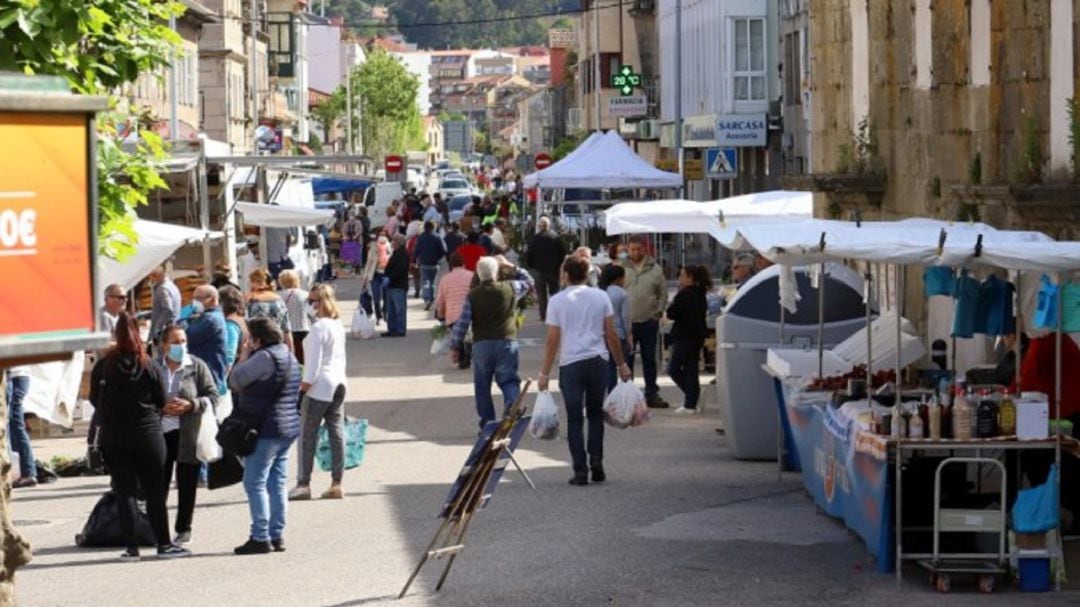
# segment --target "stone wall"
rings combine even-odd
[[[995,186],[1015,184],[1021,164],[1029,115],[1036,120],[1035,134],[1044,159],[1049,159],[1049,104],[1065,102],[1050,99],[1050,52],[1073,52],[1075,89],[1080,91],[1080,47],[1074,37],[1073,49],[1052,49],[1050,30],[1051,0],[990,0],[990,54],[991,80],[988,86],[971,86],[971,3],[980,0],[932,0],[932,85],[921,89],[916,86],[915,46],[920,35],[914,31],[916,0],[881,2],[873,0],[811,0],[812,153],[815,173],[836,172],[839,146],[852,140],[851,127],[861,117],[852,117],[851,3],[865,2],[868,10],[870,69],[870,122],[876,133],[881,160],[887,176],[887,188],[879,207],[864,203],[863,216],[889,218],[924,215],[946,218],[967,217],[984,205],[981,198],[965,195],[964,188],[974,185]],[[1032,227],[1035,215],[1044,218],[1036,223],[1046,225],[1045,213],[1005,211],[990,214],[1010,227]],[[1080,28],[1080,0],[1073,0],[1074,31]],[[974,184],[971,170],[977,161],[981,164],[981,181]],[[1003,205],[1040,204],[1013,196]],[[1063,218],[1073,216],[1072,211],[1055,203]],[[818,197],[825,206],[829,197]]]

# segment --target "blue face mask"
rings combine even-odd
[[[187,351],[186,344],[172,344],[169,348],[167,356],[170,360],[176,363],[182,363],[186,355]]]

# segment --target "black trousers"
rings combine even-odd
[[[703,340],[691,339],[675,339],[673,343],[672,353],[669,363],[669,375],[684,394],[684,408],[696,410],[700,396],[699,367],[700,354],[703,344]]]
[[[103,453],[111,476],[113,489],[121,499],[121,524],[127,539],[128,550],[138,551],[139,543],[135,532],[136,510],[136,498],[141,495],[146,501],[148,517],[158,545],[166,545],[171,542],[165,500],[165,489],[162,484],[166,457],[165,439],[159,429],[148,432],[126,433],[114,439],[102,440]]]
[[[196,499],[198,478],[201,465],[185,463],[178,461],[179,442],[179,429],[164,434],[166,449],[166,456],[164,466],[163,502],[167,503],[174,471],[177,485],[178,499],[178,506],[174,530],[178,533],[190,531]]]
[[[560,290],[558,273],[552,274],[547,274],[540,272],[534,273],[535,281],[535,285],[540,312],[540,316],[542,321],[546,320],[546,314],[548,301]]]

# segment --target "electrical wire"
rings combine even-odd
[[[614,0],[610,3],[602,5],[595,4],[586,8],[565,10],[559,10],[523,15],[516,15],[483,19],[452,21],[397,24],[378,21],[362,22],[343,22],[341,26],[351,28],[368,28],[392,30],[400,30],[436,27],[474,25],[512,22],[553,17],[580,15],[595,11],[621,7],[630,3],[635,0]],[[218,16],[219,19],[232,20],[249,23],[251,19],[237,16]]]

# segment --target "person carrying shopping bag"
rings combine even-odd
[[[340,314],[333,287],[320,284],[311,289],[307,302],[307,310],[313,321],[304,345],[308,357],[300,390],[306,394],[301,403],[302,431],[300,441],[297,485],[289,494],[289,500],[307,500],[311,498],[310,485],[320,425],[327,425],[332,457],[332,485],[321,495],[322,499],[343,499],[344,495],[341,484],[345,467],[345,448],[343,403],[346,395],[346,332],[339,319]]]

